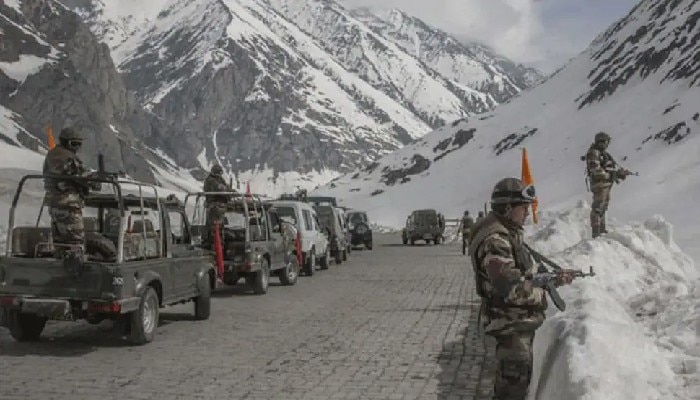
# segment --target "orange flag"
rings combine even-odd
[[[55,140],[53,134],[51,125],[47,125],[45,128],[47,132],[48,141],[48,146],[49,150],[52,150],[55,146]]]
[[[534,183],[531,172],[528,159],[527,152],[525,148],[523,148],[522,155],[522,175],[521,179],[525,185],[533,185]],[[532,204],[532,210],[533,222],[537,225],[537,214],[538,200],[536,199]]]
[[[252,195],[250,188],[250,183],[248,182],[250,181],[246,182],[246,195],[247,197],[251,197]]]

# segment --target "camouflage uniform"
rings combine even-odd
[[[213,241],[216,223],[222,224],[224,218],[229,197],[226,195],[206,195],[205,207],[207,208],[207,219],[206,223],[209,228],[209,238],[211,238],[211,245]],[[203,188],[203,192],[228,192],[232,190],[226,183],[222,175],[223,170],[220,166],[215,165],[205,180]]]
[[[88,252],[100,254],[104,258],[110,259],[116,257],[116,248],[112,242],[98,233],[92,233],[86,238],[82,210],[84,206],[84,198],[88,195],[90,188],[98,188],[99,184],[89,184],[85,182],[53,179],[45,179],[46,200],[51,218],[52,236],[55,243],[61,244],[80,245],[84,252],[87,246]],[[45,158],[43,168],[43,174],[85,177],[91,176],[92,172],[86,169],[76,153],[82,141],[81,137],[70,128],[64,128],[59,135],[60,144],[49,151]]]
[[[592,209],[590,215],[590,220],[593,238],[598,236],[602,233],[607,233],[606,226],[605,216],[610,200],[610,192],[613,184],[620,179],[625,179],[626,175],[624,170],[618,168],[616,163],[612,157],[606,150],[610,140],[610,136],[600,131],[595,137],[595,141],[590,147],[586,155],[587,173],[591,191],[593,195]]]
[[[532,347],[536,329],[544,322],[547,305],[544,290],[540,288],[533,288],[521,278],[537,272],[537,267],[523,243],[522,228],[513,222],[500,211],[496,212],[492,201],[493,211],[475,225],[472,230],[469,253],[474,270],[477,292],[483,300],[480,314],[485,332],[496,340],[497,371],[494,389],[495,399],[525,400],[532,373],[533,359]],[[522,183],[514,178],[506,178],[496,186],[517,182],[521,187]],[[526,199],[512,203],[527,203]]]
[[[470,240],[469,235],[470,235],[470,231],[474,224],[474,220],[471,216],[468,211],[465,211],[462,219],[461,226],[462,234],[463,248],[463,252],[464,252]]]

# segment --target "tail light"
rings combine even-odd
[[[116,302],[107,303],[97,302],[92,302],[88,304],[88,312],[95,313],[117,313],[121,311],[121,305]]]
[[[3,307],[7,307],[18,306],[20,302],[19,298],[15,296],[2,296],[4,297],[0,297],[0,306]]]

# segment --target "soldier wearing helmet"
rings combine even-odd
[[[226,206],[231,196],[224,194],[205,194],[206,198],[205,206],[207,210],[207,225],[209,229],[209,238],[214,238],[214,227],[216,223],[222,223],[226,212]],[[206,178],[204,182],[203,191],[208,193],[217,192],[231,192],[232,188],[227,184],[223,176],[223,169],[219,164],[215,164],[211,169],[210,173]]]
[[[606,226],[605,216],[610,199],[610,192],[613,184],[625,179],[630,172],[619,167],[613,158],[607,151],[611,138],[606,132],[600,132],[595,135],[594,142],[590,147],[585,157],[587,166],[587,176],[590,186],[590,190],[593,194],[592,211],[591,209],[590,220],[593,239],[603,233],[607,233]]]
[[[462,243],[462,250],[463,254],[466,254],[466,249],[468,245],[469,239],[470,231],[474,224],[475,223],[473,218],[470,214],[468,210],[466,210],[463,215],[461,223]]]
[[[113,258],[116,254],[116,249],[113,243],[97,234],[88,237],[86,250],[86,240],[83,219],[83,210],[85,198],[91,189],[99,189],[101,184],[69,179],[45,178],[46,201],[52,221],[52,234],[54,243],[66,245],[79,245],[83,253],[93,248],[105,258]],[[74,128],[64,127],[59,134],[59,144],[48,152],[44,160],[43,175],[56,175],[82,177],[93,177],[93,172],[86,168],[77,154],[83,143],[83,138]],[[59,254],[63,250],[58,246]]]
[[[523,242],[523,225],[528,215],[529,206],[535,199],[535,186],[525,186],[518,178],[503,178],[493,188],[491,199],[491,212],[472,228],[469,253],[474,271],[476,291],[482,300],[480,316],[485,333],[496,340],[497,372],[494,387],[494,399],[525,399],[533,368],[532,346],[536,329],[544,322],[547,305],[544,289],[534,287],[527,277],[537,272],[537,266]],[[557,283],[561,285],[571,283],[573,276],[565,272]]]
[[[483,211],[479,211],[477,217],[476,222],[478,222],[484,218],[485,216]]]

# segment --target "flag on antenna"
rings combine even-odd
[[[250,188],[250,182],[248,182],[250,181],[246,182],[246,196],[251,197],[249,196],[253,196],[252,195]]]
[[[522,175],[521,179],[525,185],[533,185],[534,183],[531,172],[528,159],[527,152],[525,148],[523,148],[522,155]],[[538,221],[537,217],[538,199],[534,199],[536,200],[532,203],[532,211],[533,221],[536,225]]]
[[[45,128],[47,133],[47,142],[49,150],[52,150],[55,146],[55,140],[53,134],[51,125],[47,125]]]

